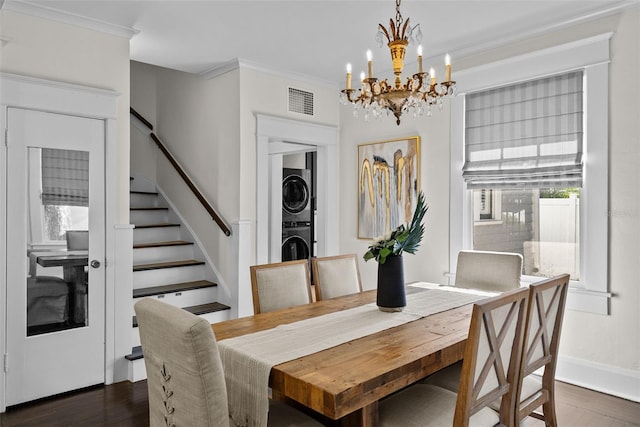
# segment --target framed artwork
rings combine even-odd
[[[411,220],[417,200],[417,196],[420,190],[420,140],[419,136],[401,139],[363,144],[358,145],[358,238],[365,239],[372,239],[384,235],[403,223],[407,223]]]

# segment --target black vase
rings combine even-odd
[[[392,255],[387,257],[384,264],[378,263],[378,270],[377,297],[377,305],[381,311],[386,311],[390,312],[401,311],[406,305],[406,298],[403,260],[402,255]]]

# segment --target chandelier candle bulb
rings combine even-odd
[[[429,73],[431,79],[430,83],[432,86],[436,84],[436,82],[435,71],[433,67],[431,67]]]
[[[366,54],[368,63],[368,76],[369,78],[373,78],[372,61],[372,54],[371,50],[367,50]]]
[[[351,88],[352,67],[350,63],[347,63],[346,70],[347,73],[346,78],[346,89],[348,90],[352,89]]]
[[[422,45],[419,45],[417,48],[417,53],[418,69],[418,73],[422,73],[423,71],[422,55],[423,55]]]
[[[446,82],[450,82],[451,80],[451,59],[449,54],[448,53],[445,57],[446,72],[445,79]]]
[[[360,79],[363,86],[364,86],[365,77],[365,73],[363,70],[360,74]]]

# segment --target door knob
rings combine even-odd
[[[101,264],[98,260],[93,260],[90,262],[90,266],[93,268],[99,268]]]

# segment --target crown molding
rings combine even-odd
[[[337,89],[339,85],[334,82],[315,78],[301,73],[285,72],[271,68],[257,62],[241,58],[235,58],[229,61],[213,67],[198,74],[207,79],[212,79],[234,70],[239,69],[246,69],[253,70],[264,73],[283,78],[302,82],[313,85],[325,87],[332,89]]]
[[[637,0],[622,0],[574,18],[558,21],[551,24],[538,26],[530,31],[521,31],[503,35],[497,35],[490,41],[456,47],[447,52],[441,52],[429,56],[429,58],[438,58],[442,57],[447,53],[458,58],[479,54],[488,51],[502,48],[508,45],[524,41],[533,37],[539,36],[553,32],[562,30],[576,25],[583,24],[612,15],[620,13],[627,9],[640,8],[640,2]]]
[[[107,34],[130,39],[140,32],[136,29],[106,22],[72,13],[61,11],[53,8],[17,0],[6,0],[3,5],[2,10],[6,10],[19,13],[55,21],[72,25],[96,31]]]

